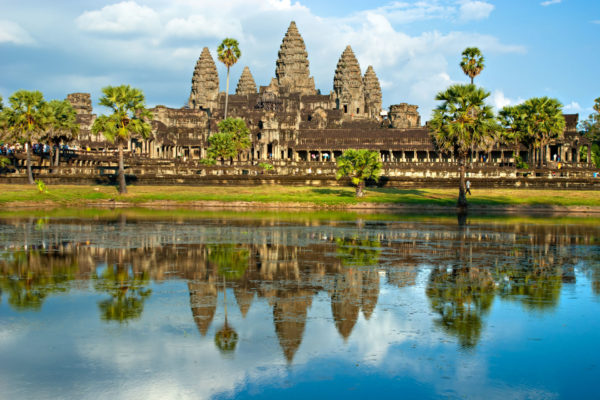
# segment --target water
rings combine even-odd
[[[598,398],[600,310],[600,224],[594,219],[469,218],[461,227],[455,217],[424,217],[317,214],[256,215],[134,211],[105,211],[78,217],[37,215],[0,218],[0,399],[77,399],[320,398],[446,398],[499,399]]]

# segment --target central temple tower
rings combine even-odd
[[[280,92],[297,93],[305,95],[313,95],[317,93],[315,87],[314,78],[310,76],[308,56],[303,38],[301,36],[294,21],[292,21],[289,26],[281,45],[276,63],[276,78],[273,79],[270,86],[276,86]]]

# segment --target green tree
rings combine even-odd
[[[520,159],[519,152],[520,146],[525,145],[528,149],[532,146],[533,139],[526,127],[524,107],[521,104],[516,106],[506,106],[499,111],[498,119],[502,128],[501,135],[501,140],[508,145],[512,145],[514,148],[514,156],[516,165]]]
[[[360,197],[364,196],[365,181],[369,179],[377,181],[381,174],[382,163],[379,158],[379,153],[375,151],[348,149],[341,156],[337,158],[337,167],[336,180],[346,176],[350,177],[351,181],[356,187],[356,197]]]
[[[532,138],[534,142],[534,147],[539,149],[538,160],[538,167],[545,165],[546,153],[546,146],[554,139],[559,139],[563,137],[566,123],[563,115],[562,104],[556,99],[544,97],[534,98],[529,99],[523,103],[524,123],[528,133]]]
[[[208,153],[209,158],[214,160],[221,159],[223,163],[227,159],[231,159],[236,157],[243,151],[247,150],[251,145],[250,132],[243,120],[238,118],[227,118],[218,123],[219,132],[210,136],[208,140],[209,144]]]
[[[149,137],[151,133],[151,127],[148,121],[152,118],[152,114],[146,108],[144,94],[140,89],[130,87],[129,85],[123,85],[119,86],[108,86],[102,89],[103,95],[100,99],[99,105],[109,108],[114,112],[110,115],[102,115],[97,118],[92,127],[92,133],[97,134],[102,133],[107,140],[112,143],[116,142],[118,147],[119,157],[119,168],[118,172],[119,184],[119,193],[123,194],[127,192],[124,170],[123,151],[123,145],[127,143],[132,136],[138,136],[145,139]]]
[[[54,165],[58,167],[59,163],[60,152],[59,147],[61,143],[66,143],[75,139],[79,132],[80,127],[77,121],[77,114],[69,101],[65,100],[61,101],[57,100],[53,100],[48,103],[46,108],[48,124],[44,139],[52,144],[55,149]]]
[[[18,90],[9,98],[10,106],[3,111],[3,119],[8,140],[13,140],[27,145],[27,171],[29,184],[35,184],[32,173],[31,162],[32,146],[34,141],[38,141],[43,134],[47,124],[46,112],[45,111],[46,103],[41,92],[37,91]]]
[[[475,77],[480,74],[484,67],[484,58],[480,50],[476,47],[468,47],[463,51],[460,66],[465,74],[470,77],[472,85]]]
[[[436,100],[443,102],[434,111],[430,125],[431,132],[438,149],[444,152],[453,152],[458,160],[460,172],[459,193],[457,206],[461,208],[467,208],[465,176],[466,163],[470,162],[469,151],[488,148],[495,142],[497,133],[500,128],[495,119],[491,106],[485,104],[485,99],[491,94],[483,89],[471,84],[465,85],[459,85],[450,86],[446,91],[438,93]]]
[[[596,167],[600,169],[600,97],[595,99],[595,103],[593,107],[594,113],[590,114],[588,118],[581,123],[581,133],[585,135],[592,143],[591,151],[592,155],[592,160]]]
[[[241,52],[239,48],[239,44],[237,40],[232,38],[225,38],[219,46],[217,50],[218,56],[218,60],[222,62],[226,66],[227,70],[226,91],[226,97],[224,117],[227,120],[228,101],[229,85],[230,67],[234,65],[238,60],[241,56]]]

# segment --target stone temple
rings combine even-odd
[[[382,94],[379,80],[372,65],[363,72],[355,54],[349,45],[342,51],[333,74],[332,89],[329,94],[323,94],[315,88],[305,43],[295,23],[291,22],[282,41],[275,64],[275,77],[265,86],[258,87],[248,66],[244,66],[234,94],[230,94],[228,116],[243,118],[252,133],[252,145],[250,150],[240,156],[239,162],[271,161],[279,164],[289,162],[333,161],[347,149],[367,149],[379,151],[383,161],[390,163],[452,162],[452,156],[437,152],[426,126],[422,126],[417,106],[404,103],[390,106],[386,114],[382,109]],[[144,141],[131,140],[128,148],[150,158],[196,160],[206,158],[209,136],[217,130],[217,124],[224,116],[225,93],[219,91],[219,78],[214,57],[206,46],[198,58],[193,73],[187,106],[179,109],[157,106],[153,110],[153,137]],[[76,93],[67,96],[78,112],[81,128],[79,146],[100,150],[113,147],[100,136],[92,135],[90,129],[95,117],[92,113],[90,94]],[[576,132],[577,115],[567,115],[567,127],[565,138],[559,143],[552,143],[547,150],[549,161],[556,154],[564,161],[579,162],[579,148],[588,143]],[[497,145],[492,151],[486,153],[486,158],[496,163],[514,159],[514,150]],[[521,156],[526,156],[528,149],[522,148]]]

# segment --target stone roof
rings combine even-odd
[[[245,66],[238,82],[236,90],[236,95],[248,95],[257,93],[257,89],[256,84],[252,75],[249,68]]]
[[[278,54],[278,59],[276,62],[276,78],[278,87],[292,93],[298,92],[298,93],[311,95],[316,93],[314,78],[310,76],[308,56],[303,39],[300,34],[294,21],[292,21],[289,26],[281,45]]]

